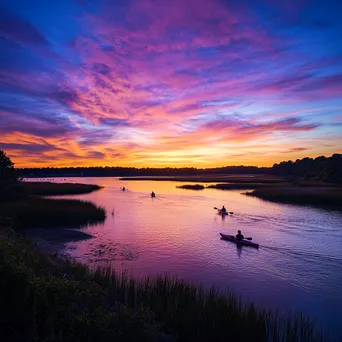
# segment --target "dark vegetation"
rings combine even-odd
[[[270,188],[278,187],[285,183],[254,183],[250,182],[252,183],[226,183],[212,184],[206,187],[209,188],[213,188],[223,190],[241,190],[250,189],[265,188],[266,185],[269,189]]]
[[[101,187],[97,185],[93,185],[74,183],[63,183],[41,182],[23,182],[22,185],[26,194],[30,195],[49,196],[67,195],[80,194],[84,194],[92,192],[101,189]]]
[[[325,206],[337,206],[342,209],[342,187],[327,187],[321,186],[317,187],[299,186],[285,186],[283,187],[272,187],[256,189],[251,192],[247,192],[246,195],[253,196],[263,199],[276,202],[294,204],[307,204]]]
[[[223,175],[215,174],[217,175],[189,176],[151,176],[123,177],[119,180],[141,181],[141,180],[165,181],[188,182],[210,183],[221,182],[243,183],[247,183],[256,182],[268,184],[269,183],[277,183],[282,182],[285,180],[277,176],[269,175],[262,175],[258,174],[248,175]]]
[[[321,156],[314,159],[312,158],[297,159],[295,162],[291,161],[284,161],[271,167],[239,166],[232,166],[200,169],[194,168],[161,168],[107,167],[98,167],[50,168],[25,168],[16,170],[21,177],[58,177],[75,176],[86,177],[93,176],[110,177],[161,176],[193,176],[200,177],[212,175],[247,174],[269,174],[283,177],[339,183],[342,183],[342,154],[335,154],[330,157]]]
[[[293,317],[260,310],[252,304],[242,304],[233,294],[221,294],[214,290],[206,291],[199,287],[168,277],[142,279],[138,280],[117,274],[106,267],[91,271],[84,266],[60,259],[55,256],[47,256],[37,251],[22,237],[16,234],[8,227],[0,230],[0,341],[160,341],[314,341],[324,341],[323,336],[316,331],[312,323],[300,315]]]
[[[197,184],[185,184],[187,185],[183,185],[176,187],[179,188],[183,189],[198,190],[203,190],[205,187],[203,185]]]
[[[93,203],[79,200],[59,199],[51,199],[35,197],[12,201],[8,201],[0,203],[0,216],[12,218],[15,228],[23,229],[41,227],[45,228],[54,227],[78,227],[92,223],[103,222],[106,216],[105,210],[103,208],[95,206]]]
[[[342,183],[342,154],[335,154],[330,157],[326,157],[322,156],[314,159],[310,158],[298,159],[294,162],[290,161],[282,162],[278,164],[274,164],[272,168],[272,173],[276,175],[290,177],[289,178],[321,181],[328,182],[338,183]]]
[[[213,168],[199,169],[191,167],[185,168],[146,168],[124,167],[80,167],[58,168],[26,168],[18,169],[19,175],[23,177],[66,177],[70,176],[89,177],[95,176],[100,177],[120,177],[127,176],[125,177],[140,176],[196,176],[216,174],[263,174],[268,172],[269,168],[260,168],[252,166],[226,166],[228,167]]]
[[[96,206],[90,202],[76,200],[58,199],[50,199],[38,197],[42,195],[61,195],[85,193],[100,189],[98,185],[68,184],[40,183],[35,183],[23,182],[18,179],[13,163],[7,155],[2,151],[0,151],[0,216],[13,219],[14,228],[20,229],[42,227],[79,227],[91,223],[101,222],[105,219],[106,214],[104,209]]]

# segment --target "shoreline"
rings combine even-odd
[[[187,182],[210,183],[225,183],[229,182],[234,183],[271,183],[269,184],[275,183],[284,182],[284,179],[282,178],[270,175],[254,175],[223,175],[201,176],[149,176],[127,177],[122,177],[118,180],[131,181],[164,181]]]

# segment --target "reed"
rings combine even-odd
[[[231,293],[223,293],[213,288],[206,290],[201,286],[192,284],[170,277],[145,278],[135,279],[124,274],[117,274],[112,268],[96,268],[93,273],[94,281],[107,290],[110,296],[126,306],[133,308],[143,307],[153,312],[156,320],[163,331],[173,336],[179,341],[275,341],[323,341],[328,340],[322,332],[315,330],[314,323],[301,314],[293,315],[276,313],[258,308],[252,303],[244,303]]]

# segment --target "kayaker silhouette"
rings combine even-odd
[[[244,239],[244,237],[241,233],[241,230],[238,230],[238,234],[236,235],[236,239],[240,241]]]
[[[122,191],[125,191],[126,190],[124,186],[122,189]]]
[[[156,196],[154,192],[152,190],[151,195],[151,197],[155,197]]]
[[[225,207],[223,206],[221,210],[221,213],[225,213],[223,214],[227,213],[227,211]]]

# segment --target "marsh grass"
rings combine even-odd
[[[286,187],[273,187],[256,189],[251,192],[247,192],[246,195],[257,197],[266,200],[284,203],[297,204],[327,205],[342,205],[342,187],[328,187],[318,186],[314,187],[310,186],[288,186]]]
[[[27,195],[50,196],[69,195],[90,193],[97,190],[101,190],[99,189],[103,188],[97,185],[74,183],[63,183],[41,182],[22,182],[22,185]]]
[[[35,197],[0,203],[0,216],[12,218],[13,223],[15,228],[26,229],[24,228],[45,227],[77,227],[93,223],[103,222],[106,217],[105,209],[97,206],[90,202],[77,200],[61,199],[51,199]]]
[[[123,274],[119,275],[109,268],[98,268],[93,273],[94,281],[102,287],[107,288],[111,297],[131,308],[143,307],[153,312],[156,320],[163,331],[173,336],[180,341],[325,341],[326,337],[320,332],[316,330],[314,323],[301,314],[294,315],[277,313],[259,309],[252,303],[244,303],[231,293],[224,293],[213,288],[206,290],[200,286],[188,283],[175,278],[165,277],[135,279]]]

